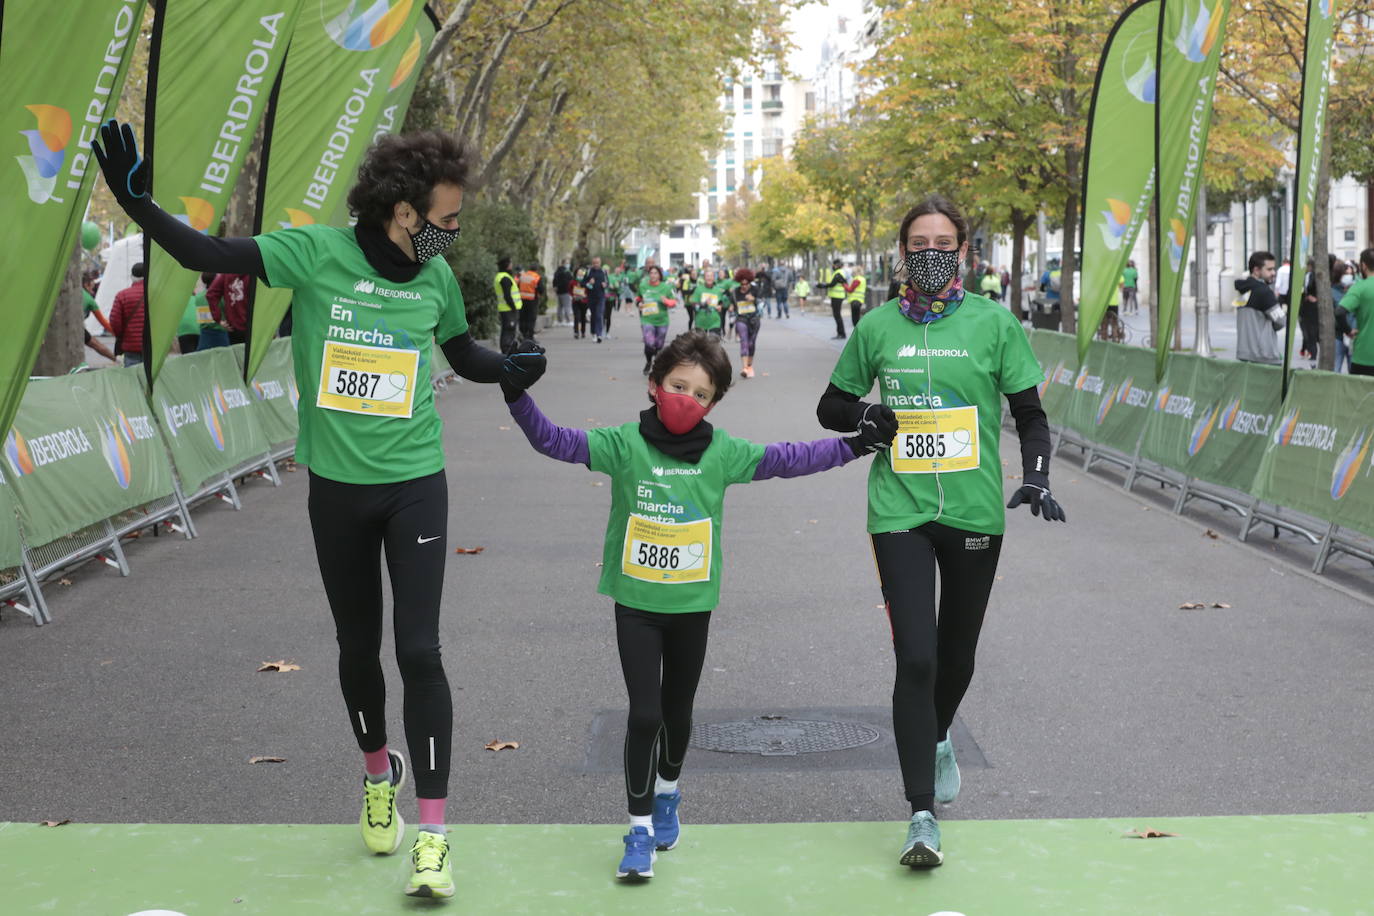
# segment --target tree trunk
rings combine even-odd
[[[1019,317],[1021,313],[1021,302],[1024,292],[1022,288],[1022,278],[1025,255],[1025,243],[1028,230],[1035,221],[1035,217],[1013,209],[1011,216],[1013,240],[1012,265],[1010,272],[1011,285],[1008,294],[1008,307]]]
[[[259,120],[258,127],[245,157],[242,170],[225,208],[222,224],[223,235],[227,237],[245,237],[253,235],[260,175],[261,155],[265,126],[265,118]],[[263,226],[264,230],[275,227]]]
[[[461,29],[466,19],[476,4],[476,0],[459,0],[457,7],[442,24],[433,41],[424,62],[424,69],[433,68]]]
[[[1081,152],[1071,147],[1065,150],[1066,174],[1068,193],[1064,210],[1063,251],[1061,262],[1061,331],[1071,335],[1076,333],[1076,317],[1074,274],[1076,267],[1076,251],[1079,223],[1079,164]]]
[[[1335,365],[1335,321],[1329,265],[1328,211],[1330,186],[1330,133],[1323,140],[1319,165],[1313,221],[1311,255],[1313,259],[1312,275],[1318,313],[1319,350],[1318,369],[1332,371]]]
[[[43,376],[63,375],[84,361],[84,339],[83,328],[84,314],[81,291],[82,250],[79,237],[56,299],[48,328],[31,374]]]

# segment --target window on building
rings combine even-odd
[[[718,216],[719,203],[719,199],[718,195],[713,193],[708,199],[708,219],[714,219]]]
[[[675,239],[681,239],[685,237],[685,226],[678,224],[680,225],[674,225],[669,228],[669,237]]]
[[[752,138],[747,138],[743,141],[742,156],[745,163],[754,158],[754,142]]]
[[[805,110],[808,112],[814,112],[816,107],[816,93],[808,91],[805,95]]]
[[[725,170],[725,190],[728,192],[735,190],[735,169],[731,167]]]
[[[1348,230],[1344,230],[1344,241],[1349,242],[1355,241],[1355,230],[1351,229],[1346,229]]]

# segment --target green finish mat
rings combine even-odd
[[[818,823],[750,825],[685,825],[681,845],[659,856],[654,880],[625,887],[614,880],[623,826],[471,825],[451,829],[457,897],[445,902],[412,900],[401,895],[406,856],[367,856],[354,825],[35,825],[0,822],[0,913],[97,916],[259,914],[389,914],[441,909],[447,913],[634,914],[665,916],[682,913],[997,916],[1092,914],[1247,914],[1374,914],[1374,832],[1368,814],[1084,820],[942,822],[946,865],[917,873],[895,863],[905,831],[903,823]],[[1146,827],[1178,834],[1173,838],[1135,839],[1124,835]]]

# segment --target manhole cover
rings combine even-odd
[[[702,724],[693,726],[690,745],[700,749],[728,753],[755,754],[765,756],[794,756],[799,754],[841,750],[862,746],[876,741],[882,736],[878,730],[857,722],[795,719],[782,716],[762,716],[742,721]]]

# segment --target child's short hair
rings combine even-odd
[[[702,331],[694,330],[680,334],[659,352],[653,361],[650,372],[650,379],[656,387],[660,387],[669,372],[678,365],[685,363],[698,365],[705,370],[715,388],[713,403],[722,399],[730,386],[733,375],[730,359],[717,338]]]

